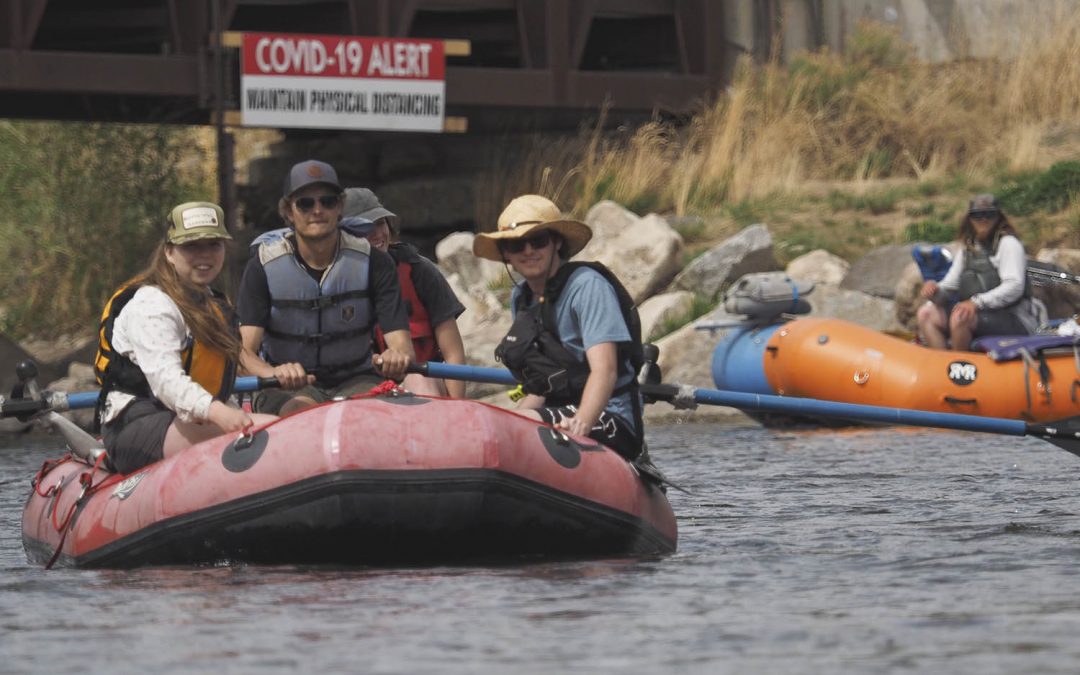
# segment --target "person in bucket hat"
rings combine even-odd
[[[336,170],[324,161],[308,160],[294,165],[285,177],[279,213],[289,227],[282,235],[269,238],[256,245],[242,277],[238,303],[238,315],[244,347],[244,368],[253,375],[276,377],[290,391],[269,389],[258,392],[252,399],[255,411],[282,414],[339,397],[366,392],[386,379],[401,380],[414,357],[396,267],[391,256],[372,247],[367,240],[340,227],[344,204],[343,192]],[[386,347],[377,353],[372,351],[372,335],[377,328],[384,334]]]
[[[224,214],[220,206],[207,202],[188,202],[174,207],[166,217],[166,234],[147,267],[113,294],[103,310],[95,368],[101,386],[95,424],[103,433],[103,443],[113,469],[126,474],[169,456],[201,440],[272,421],[273,417],[250,414],[227,403],[240,355],[240,341],[231,319],[231,308],[226,297],[210,288],[224,267],[226,242],[232,239],[225,226]]]
[[[991,335],[1032,335],[1046,318],[1046,310],[1041,301],[1032,297],[1026,279],[1027,256],[1017,234],[993,194],[979,194],[971,200],[959,224],[958,235],[961,244],[949,269],[940,282],[925,281],[920,295],[927,300],[917,311],[916,318],[920,337],[930,348],[940,349],[968,350],[974,337]]]
[[[520,382],[524,396],[519,402],[519,411],[578,436],[587,436],[608,446],[632,461],[641,457],[643,449],[641,398],[637,383],[635,363],[640,352],[640,326],[633,303],[617,278],[601,264],[568,261],[583,249],[593,234],[585,223],[565,217],[553,201],[532,193],[514,198],[499,215],[496,232],[477,234],[472,245],[475,256],[504,263],[522,278],[511,293],[512,326],[496,350],[496,358],[506,365]]]
[[[399,233],[398,216],[384,207],[372,190],[358,187],[346,189],[342,225],[344,230],[366,237],[373,247],[390,255],[397,266],[398,277],[409,318],[409,328],[416,360],[420,362],[434,361],[460,365],[465,363],[464,345],[456,319],[465,309],[438,267],[408,243],[397,241]],[[401,386],[417,395],[465,397],[465,382],[457,380],[445,380],[426,377],[418,373],[405,375]],[[377,330],[375,336],[379,349],[385,348],[383,334]]]

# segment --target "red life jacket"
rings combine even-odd
[[[389,252],[397,264],[397,271],[403,299],[409,319],[409,329],[417,362],[442,361],[443,357],[435,340],[434,331],[426,308],[419,298],[411,277],[413,262],[419,262],[419,254],[413,246],[401,243],[391,244]],[[387,347],[382,329],[376,326],[375,337],[379,352],[384,351]]]

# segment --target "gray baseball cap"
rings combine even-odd
[[[302,188],[312,184],[326,184],[338,192],[342,191],[336,171],[330,164],[317,160],[307,160],[296,164],[291,168],[285,179],[283,194],[286,199]]]
[[[363,219],[374,223],[381,218],[386,218],[392,230],[397,231],[398,216],[382,206],[377,196],[369,188],[347,188],[345,192],[345,197],[342,219],[353,218]]]

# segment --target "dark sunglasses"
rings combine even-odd
[[[313,211],[317,200],[323,209],[332,209],[337,207],[340,203],[340,195],[322,195],[317,198],[313,197],[301,197],[294,200],[293,203],[300,211],[305,213]]]
[[[504,240],[499,242],[500,249],[504,252],[515,254],[524,252],[526,245],[531,245],[534,250],[538,250],[547,247],[551,241],[551,233],[546,230],[528,237]]]
[[[977,210],[969,212],[969,218],[973,219],[992,220],[996,219],[1000,213],[996,210]]]

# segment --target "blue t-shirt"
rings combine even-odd
[[[590,268],[584,267],[576,270],[571,274],[555,304],[555,315],[558,334],[563,345],[572,355],[583,363],[587,362],[585,351],[591,347],[604,342],[629,342],[631,337],[621,312],[615,290],[602,275]],[[631,428],[636,428],[629,391],[612,397],[605,408],[607,412],[617,415],[629,424]],[[627,374],[617,377],[615,388],[626,385],[634,376],[628,359],[620,370]],[[522,291],[520,284],[512,291],[511,306],[513,315]]]

